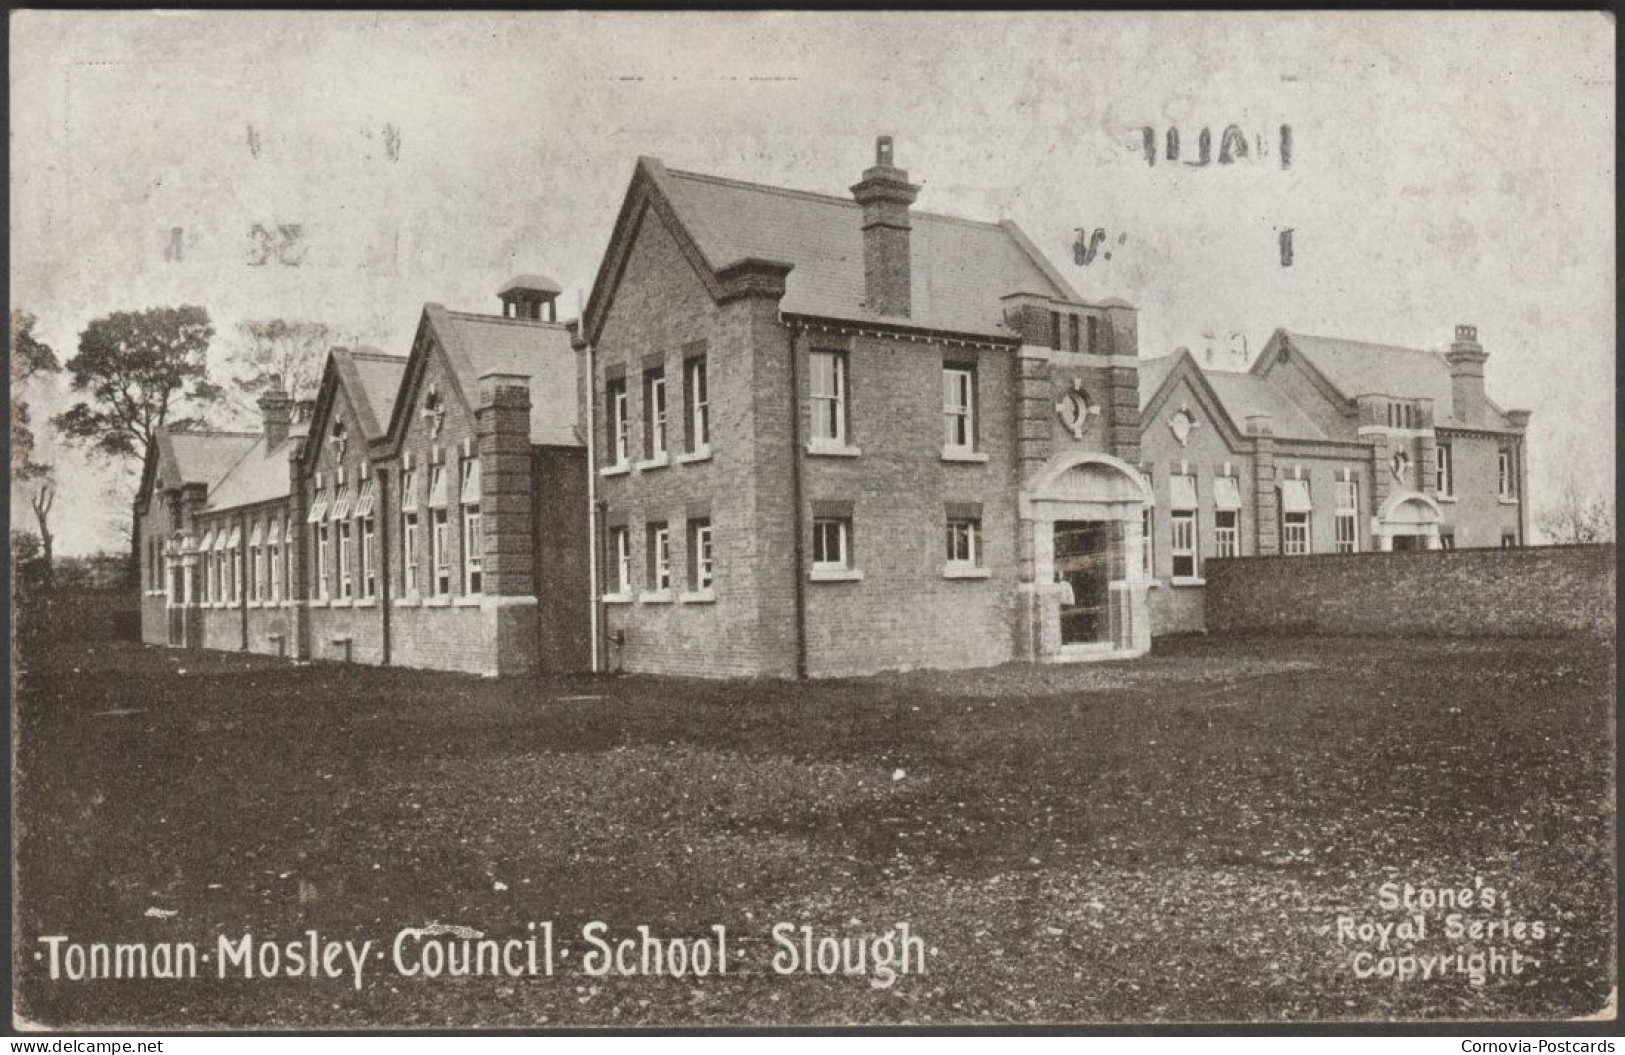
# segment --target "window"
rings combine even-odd
[[[285,532],[285,525],[280,517],[271,521],[269,531],[268,559],[270,563],[269,574],[270,600],[274,602],[282,601],[285,585],[285,563],[283,555]]]
[[[404,514],[402,538],[403,568],[403,593],[407,595],[418,593],[419,531],[418,513],[412,512]]]
[[[1502,533],[1501,543],[1502,548],[1515,548],[1518,544],[1518,538],[1515,532],[1508,531]]]
[[[1087,344],[1086,351],[1094,353],[1100,343],[1100,318],[1090,315],[1087,319]]]
[[[1353,553],[1358,551],[1358,482],[1354,480],[1338,480],[1336,484],[1336,511],[1334,525],[1334,535],[1335,551],[1339,553]]]
[[[657,459],[667,454],[667,413],[666,382],[663,368],[655,368],[644,372],[645,420],[645,442],[646,458]]]
[[[1196,512],[1192,509],[1170,510],[1172,577],[1176,580],[1198,578],[1198,563],[1196,549]]]
[[[1142,508],[1142,574],[1149,579],[1153,574],[1153,543],[1154,539],[1153,526],[1153,509],[1149,506]]]
[[[347,600],[353,598],[352,521],[346,519],[338,523],[338,550],[339,598]]]
[[[1453,496],[1454,492],[1453,457],[1452,447],[1448,444],[1439,444],[1437,448],[1437,492],[1443,496]]]
[[[948,563],[968,567],[979,567],[982,561],[981,524],[978,519],[963,517],[950,517],[946,523],[946,558]]]
[[[461,466],[460,500],[462,507],[463,589],[466,594],[478,594],[482,592],[482,571],[483,549],[482,522],[480,502],[481,490],[481,463],[476,459],[465,459]]]
[[[369,599],[375,597],[377,592],[376,561],[376,522],[374,517],[368,516],[361,519],[362,596]]]
[[[449,545],[447,510],[443,508],[437,508],[432,511],[431,555],[433,568],[433,593],[437,595],[445,595],[450,593]]]
[[[610,463],[617,466],[625,465],[629,456],[629,431],[628,398],[625,378],[618,378],[608,382],[606,389],[606,401],[608,405],[609,423]]]
[[[709,425],[710,421],[708,395],[707,359],[703,357],[689,359],[685,364],[687,401],[688,405],[688,449],[690,453],[696,453],[709,448]]]
[[[1286,555],[1302,555],[1310,552],[1309,535],[1309,512],[1284,512],[1282,518],[1282,552]]]
[[[1513,455],[1511,450],[1503,448],[1498,453],[1498,493],[1503,500],[1514,500],[1516,496],[1516,486]]]
[[[813,569],[818,570],[848,570],[851,566],[851,523],[848,518],[814,518],[813,529]]]
[[[648,581],[652,591],[661,592],[671,590],[670,562],[670,539],[668,525],[663,522],[655,522],[648,525]]]
[[[622,525],[610,529],[611,551],[614,555],[615,593],[622,595],[630,594],[632,587],[631,575],[632,567],[629,530]]]
[[[1449,532],[1441,532],[1439,536],[1439,548],[1442,550],[1455,550],[1455,537],[1453,533]]]
[[[328,581],[330,526],[328,522],[324,521],[315,526],[314,548],[315,552],[315,581],[313,585],[317,599],[326,600],[329,596],[329,579]]]
[[[1215,553],[1219,558],[1239,556],[1238,512],[1234,510],[1216,510],[1215,515]]]
[[[228,551],[227,556],[230,566],[231,585],[230,602],[235,603],[243,598],[243,560],[242,551],[236,544]]]
[[[711,590],[714,580],[714,560],[712,527],[709,519],[689,520],[689,587],[692,592]]]
[[[1060,313],[1056,311],[1050,312],[1051,322],[1051,349],[1058,351],[1062,349],[1062,318]]]
[[[847,439],[846,378],[846,359],[844,353],[828,351],[814,351],[810,353],[811,375],[811,392],[813,408],[813,440],[830,444],[844,444]]]
[[[1078,315],[1073,314],[1069,316],[1069,349],[1073,352],[1080,352],[1080,319]]]
[[[972,369],[964,367],[945,367],[943,371],[943,398],[944,430],[943,445],[946,450],[961,451],[971,451],[975,445],[974,398],[975,388],[975,375]]]

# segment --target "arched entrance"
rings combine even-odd
[[[1373,525],[1372,536],[1380,551],[1400,551],[1438,548],[1440,527],[1443,517],[1437,502],[1429,496],[1418,492],[1409,491],[1393,494],[1381,507]]]
[[[1141,655],[1150,648],[1150,629],[1146,592],[1149,582],[1143,570],[1142,514],[1152,502],[1152,493],[1138,470],[1119,459],[1098,452],[1070,451],[1055,456],[1035,473],[1018,500],[1024,556],[1020,654],[1044,661],[1068,661]]]

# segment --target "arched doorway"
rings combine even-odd
[[[1391,495],[1379,510],[1372,533],[1378,549],[1384,551],[1402,551],[1438,548],[1440,526],[1443,519],[1439,506],[1433,498],[1418,492],[1402,492]]]
[[[1047,661],[1068,661],[1141,655],[1150,648],[1150,632],[1146,593],[1149,582],[1143,567],[1142,515],[1153,499],[1150,489],[1138,470],[1117,458],[1097,452],[1071,451],[1055,456],[1034,474],[1019,503],[1023,537],[1030,554],[1024,572],[1020,651],[1030,658]]]

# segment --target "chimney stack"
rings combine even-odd
[[[258,400],[258,406],[261,411],[267,450],[275,448],[286,440],[292,423],[294,403],[285,388],[281,375],[272,375],[267,389]]]
[[[1480,421],[1486,404],[1483,370],[1487,355],[1478,341],[1476,325],[1460,324],[1455,327],[1455,338],[1446,357],[1450,369],[1452,388],[1452,415],[1458,422],[1473,423]]]
[[[907,317],[911,315],[910,210],[920,187],[909,183],[907,172],[894,166],[892,138],[883,135],[876,141],[876,164],[864,172],[862,181],[851,188],[854,199],[862,208],[862,220],[866,306],[877,315]]]

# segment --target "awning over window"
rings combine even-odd
[[[1215,509],[1221,511],[1239,511],[1242,507],[1239,480],[1234,477],[1221,477],[1214,478]]]
[[[1281,498],[1281,508],[1283,513],[1309,513],[1312,509],[1309,492],[1308,481],[1299,479],[1287,479],[1280,482]]]
[[[445,508],[448,503],[448,484],[443,467],[438,467],[431,470],[432,484],[428,502],[429,508]]]
[[[267,519],[264,544],[268,546],[276,546],[281,544],[285,541],[284,534],[284,518],[279,515]]]
[[[262,519],[256,519],[249,540],[249,546],[252,548],[257,548],[264,545],[266,540],[266,521]]]
[[[373,479],[369,477],[362,482],[356,503],[354,515],[359,518],[369,517],[373,514],[375,489]]]
[[[240,548],[242,541],[242,535],[240,526],[234,524],[225,540],[224,549],[233,550]]]
[[[204,532],[197,546],[198,552],[207,552],[213,549],[216,533],[212,527]]]
[[[1170,477],[1170,510],[1188,510],[1197,508],[1196,478],[1192,475],[1186,474],[1175,474]]]
[[[319,523],[325,519],[329,508],[330,498],[327,490],[323,489],[317,491],[307,516],[307,523]]]
[[[351,514],[354,498],[354,492],[348,484],[338,487],[331,507],[330,520],[337,521],[347,519]]]
[[[476,504],[480,501],[481,489],[481,462],[477,459],[470,459],[465,466],[460,499],[462,504]]]

